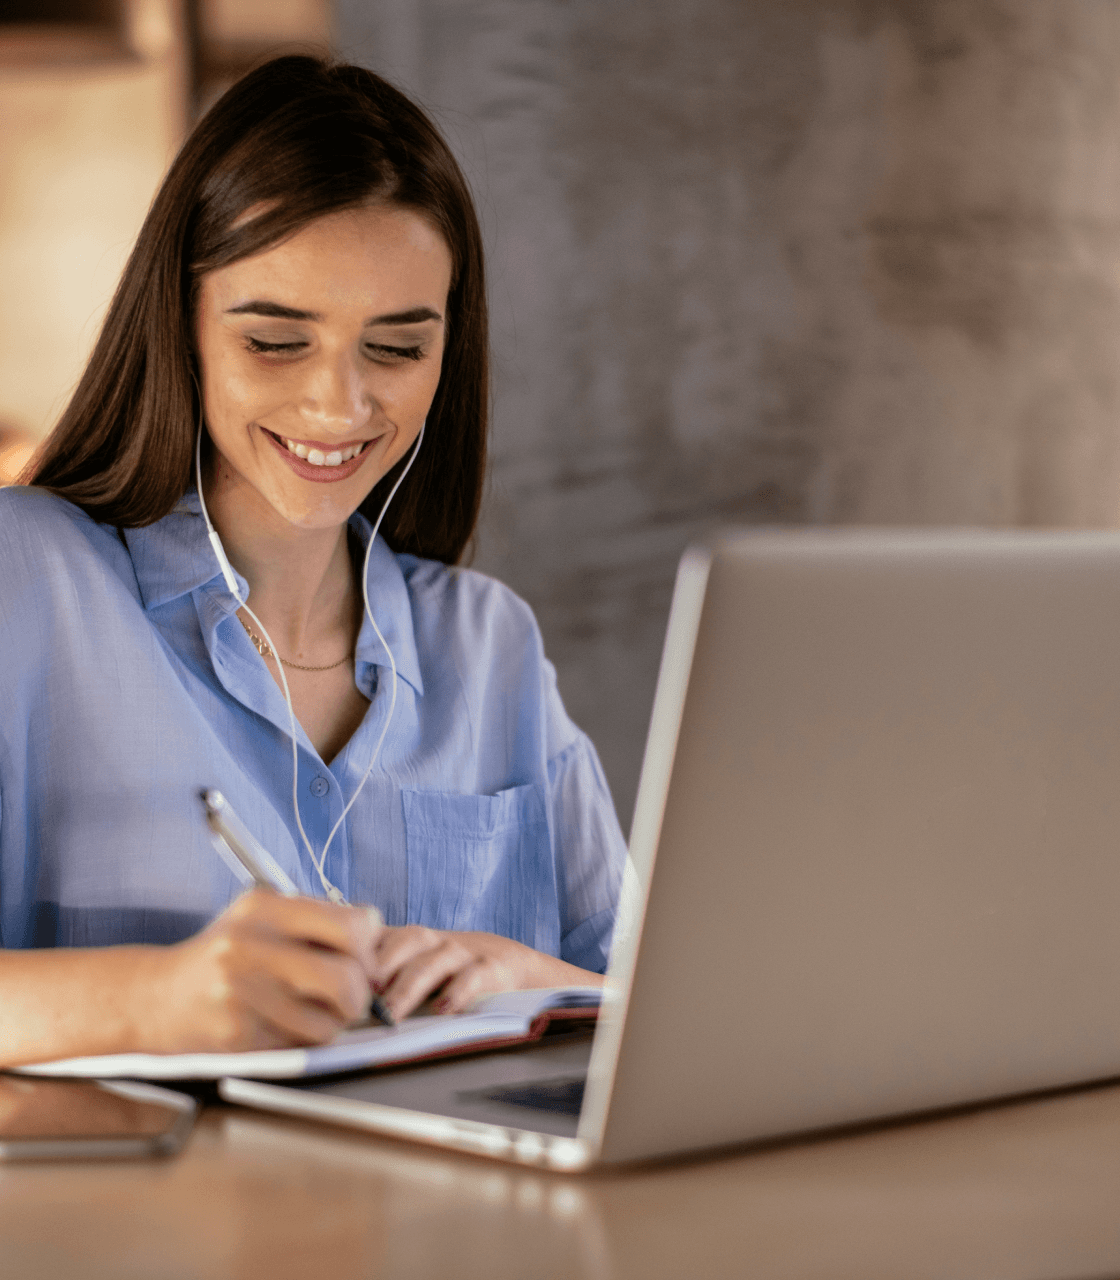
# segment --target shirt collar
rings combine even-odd
[[[391,649],[399,676],[408,682],[418,695],[423,695],[424,689],[415,637],[411,596],[399,560],[379,535],[369,556],[368,589],[370,605],[387,645]],[[385,667],[389,665],[389,658],[366,614],[362,621],[355,653],[356,661]],[[358,511],[350,517],[349,525],[360,541],[363,553],[367,549],[372,531],[371,523]]]
[[[149,611],[191,592],[217,578],[221,581],[221,572],[209,540],[197,493],[192,487],[166,517],[151,525],[124,530],[124,537],[132,559],[144,607]],[[247,596],[248,584],[236,574],[240,590]]]
[[[208,536],[196,490],[191,488],[167,516],[148,527],[124,529],[124,537],[131,555],[144,607],[148,612],[216,581],[233,612],[234,602],[226,590]],[[398,674],[422,696],[423,686],[413,624],[411,596],[397,557],[379,535],[370,556],[368,583],[370,602],[380,628],[396,662]],[[389,657],[367,617],[363,617],[355,652],[356,662],[389,667]],[[373,529],[366,517],[355,511],[348,522],[365,552]],[[240,574],[235,574],[244,597],[248,598],[248,585]]]

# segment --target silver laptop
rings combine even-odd
[[[677,578],[633,826],[630,857],[641,892],[636,924],[615,940],[608,1000],[594,1036],[564,1038],[530,1049],[297,1086],[224,1080],[226,1099],[533,1164],[568,1170],[747,1142],[1120,1075],[1120,534],[1053,532],[770,530],[725,533],[686,553]]]

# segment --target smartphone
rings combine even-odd
[[[173,1155],[181,1149],[193,1125],[199,1107],[193,1098],[158,1086],[128,1081],[59,1081],[0,1075],[0,1160],[113,1159]]]

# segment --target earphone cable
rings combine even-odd
[[[365,612],[390,662],[392,684],[389,709],[369,765],[356,789],[329,834],[321,855],[317,857],[302,822],[298,800],[298,752],[297,727],[293,704],[283,664],[277,663],[289,719],[293,763],[292,780],[292,797],[293,811],[299,833],[328,899],[337,903],[345,903],[345,897],[325,874],[326,856],[334,837],[372,772],[391,723],[397,699],[398,674],[394,656],[374,618],[368,594],[368,571],[373,544],[390,503],[413,465],[426,430],[426,419],[406,463],[385,501],[370,534],[363,563],[362,589]],[[274,654],[278,652],[263,624],[241,595],[234,572],[210,518],[203,493],[201,470],[201,399],[200,395],[200,418],[195,451],[196,479],[201,509],[211,543],[230,592],[260,629],[260,634]]]
[[[385,501],[370,534],[363,562],[362,581],[363,602],[366,614],[379,640],[389,659],[391,671],[391,693],[388,711],[369,764],[359,784],[328,835],[320,860],[316,865],[321,878],[325,879],[324,869],[326,854],[333,839],[372,773],[393,718],[398,694],[398,672],[394,656],[377,623],[370,604],[368,589],[369,567],[373,546],[385,513],[416,458],[426,430],[425,418],[409,459]]]

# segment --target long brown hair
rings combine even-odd
[[[428,415],[425,445],[386,517],[381,531],[392,548],[454,564],[460,558],[476,524],[484,477],[488,404],[487,312],[481,235],[467,185],[445,142],[424,112],[388,83],[363,68],[290,55],[264,64],[234,85],[196,126],[171,167],[139,234],[84,374],[63,416],[38,455],[28,480],[80,506],[96,520],[126,528],[150,524],[168,513],[192,484],[193,443],[200,407],[193,365],[192,316],[197,285],[203,274],[268,248],[317,218],[376,198],[424,213],[446,238],[453,264],[441,378]],[[379,510],[403,460],[374,489],[361,508],[370,517]],[[267,211],[239,224],[242,213],[261,205]]]

